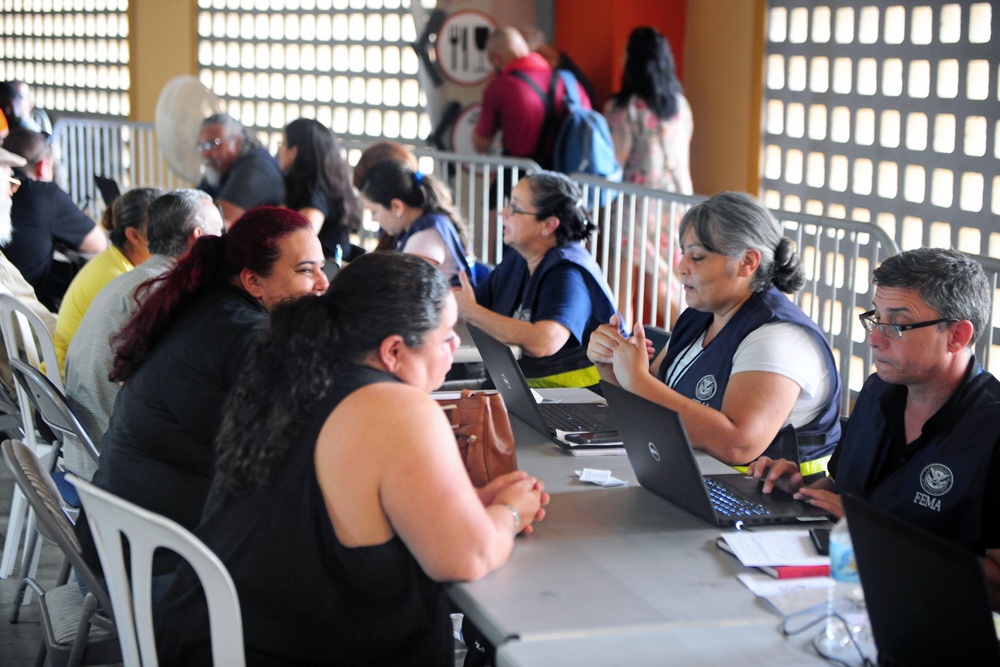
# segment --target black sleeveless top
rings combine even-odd
[[[314,463],[315,446],[321,426],[336,406],[353,391],[370,383],[398,381],[393,376],[372,369],[353,366],[335,380],[333,392],[316,406],[313,420],[302,430],[301,445],[289,451],[286,459],[273,469],[271,483],[224,497],[213,491],[196,534],[224,561],[236,585],[241,604],[247,665],[445,665],[454,663],[448,602],[442,586],[428,577],[398,536],[381,545],[348,549],[337,540],[318,485]],[[161,665],[211,665],[208,613],[204,596],[191,567],[183,564],[156,609],[158,641]]]

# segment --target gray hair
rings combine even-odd
[[[956,250],[935,248],[918,248],[889,257],[873,272],[873,282],[879,286],[915,290],[926,304],[937,312],[940,318],[971,321],[973,328],[973,335],[968,346],[973,345],[989,324],[991,311],[992,291],[989,281],[982,266],[975,260]]]
[[[751,195],[740,192],[722,192],[690,208],[681,221],[679,233],[682,238],[690,227],[698,240],[708,251],[725,255],[733,259],[741,258],[748,249],[756,249],[761,255],[760,264],[750,284],[755,292],[761,292],[773,285],[782,292],[791,293],[801,290],[805,283],[805,276],[799,258],[795,253],[791,241],[783,235],[780,225],[765,207]]]
[[[168,192],[156,199],[149,207],[148,216],[147,238],[150,252],[176,258],[186,253],[190,237],[195,229],[200,229],[208,235],[219,235],[218,220],[213,221],[209,219],[210,212],[215,210],[212,198],[205,192],[193,189],[179,189]]]
[[[219,126],[223,128],[226,138],[231,138],[238,136],[242,138],[242,142],[238,153],[241,157],[257,149],[262,147],[262,143],[237,120],[228,114],[222,113],[216,113],[204,119],[201,124],[201,128],[212,126]]]

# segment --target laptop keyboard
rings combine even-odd
[[[604,421],[598,421],[581,414],[579,404],[541,403],[538,405],[548,425],[553,428],[569,432],[595,432],[615,430],[614,426]]]
[[[732,490],[723,483],[711,477],[704,477],[705,483],[712,503],[717,513],[728,518],[739,517],[766,517],[772,514],[767,508],[759,503],[737,496]]]

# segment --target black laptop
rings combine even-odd
[[[480,329],[469,324],[468,328],[491,378],[510,412],[541,433],[548,433],[554,437],[557,430],[569,433],[597,433],[618,431],[607,405],[600,403],[537,403],[510,348]]]
[[[734,526],[796,522],[800,520],[819,520],[829,518],[824,511],[776,489],[770,494],[763,494],[760,480],[735,472],[731,474],[702,475],[678,413],[602,380],[601,387],[617,423],[628,458],[638,481],[645,488],[671,503],[710,523],[722,526]]]
[[[979,557],[962,548],[852,496],[844,495],[843,500],[880,665],[887,667],[925,665],[1000,665],[1000,651],[994,626],[987,586]]]

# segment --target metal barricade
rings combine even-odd
[[[191,186],[190,182],[175,175],[158,152],[153,124],[122,121],[102,121],[86,119],[63,118],[54,125],[52,138],[59,159],[65,168],[69,195],[96,221],[101,219],[106,204],[99,194],[93,177],[101,176],[115,180],[123,191],[136,187],[157,187],[167,190]]]
[[[672,259],[678,250],[677,228],[684,213],[705,197],[674,194],[635,185],[609,182],[602,178],[583,174],[572,175],[583,191],[583,200],[597,228],[587,244],[590,252],[602,269],[627,327],[631,327],[637,321],[670,330],[678,314],[685,306],[679,281],[672,268]],[[630,243],[628,239],[643,239],[643,244]]]
[[[678,195],[626,184],[614,184],[592,176],[572,175],[583,189],[584,200],[599,228],[589,242],[590,251],[602,268],[628,327],[637,320],[668,329],[684,304],[678,280],[670,263],[677,249],[677,232],[682,214],[705,197]],[[772,210],[787,237],[793,240],[806,274],[807,285],[792,298],[818,325],[832,348],[844,386],[843,414],[848,415],[853,399],[872,370],[871,353],[857,315],[870,308],[874,293],[871,272],[887,257],[899,252],[897,244],[886,232],[874,224]],[[644,239],[642,250],[626,239]]]
[[[843,391],[842,415],[848,415],[854,399],[873,368],[871,348],[866,344],[866,334],[857,316],[872,307],[875,287],[872,278],[873,271],[884,259],[900,251],[895,242],[884,230],[872,223],[838,219],[772,210],[773,214],[782,225],[785,236],[793,240],[805,271],[807,285],[794,296],[794,300],[817,324],[831,346],[842,381]]]
[[[456,207],[468,226],[471,249],[478,260],[494,266],[501,258],[503,245],[497,213],[513,185],[521,178],[541,169],[534,160],[484,155],[464,155],[411,145],[407,145],[417,158],[422,172],[433,174],[450,188]],[[343,138],[340,143],[346,159],[351,166],[355,165],[369,142]],[[366,212],[362,240],[376,237],[379,231]]]
[[[978,255],[965,254],[976,260],[983,266],[992,289],[991,312],[987,326],[980,336],[975,346],[976,356],[982,367],[994,375],[1000,375],[1000,356],[994,357],[995,348],[1000,347],[1000,308],[995,307],[1000,301],[1000,259],[993,257]]]

